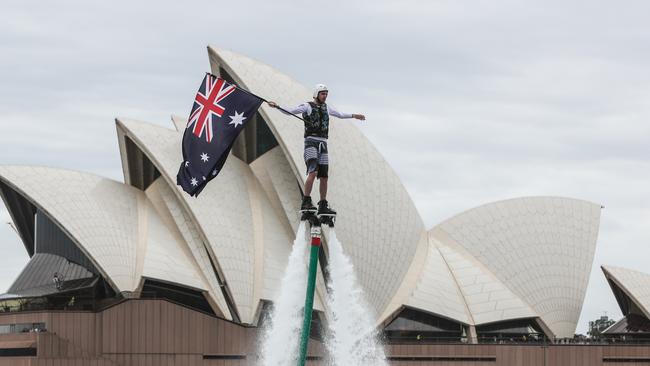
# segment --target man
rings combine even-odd
[[[57,290],[61,290],[62,288],[62,279],[59,275],[58,272],[54,272],[52,280]]]
[[[307,168],[307,177],[304,187],[304,195],[301,206],[301,211],[316,211],[311,199],[311,193],[314,181],[317,177],[320,181],[320,200],[318,204],[318,215],[335,215],[336,211],[332,210],[329,206],[326,198],[328,182],[328,153],[327,144],[329,125],[329,116],[340,118],[354,118],[360,120],[365,120],[365,116],[361,114],[342,113],[327,105],[328,89],[324,84],[317,84],[313,94],[313,101],[303,103],[294,108],[282,108],[281,111],[286,114],[301,114],[304,121],[305,132],[304,137],[304,158]],[[269,107],[280,108],[276,102],[268,101]]]

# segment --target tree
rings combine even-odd
[[[589,329],[588,334],[590,338],[595,339],[600,339],[603,331],[615,323],[614,319],[609,319],[607,315],[603,315],[598,319],[589,322]]]

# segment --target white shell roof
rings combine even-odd
[[[438,239],[431,233],[429,242],[438,249],[444,258],[459,288],[470,315],[473,324],[477,325],[511,319],[537,317],[537,315],[530,307],[511,291],[484,266],[455,243],[447,240]]]
[[[199,289],[210,290],[209,282],[203,274],[202,269],[194,258],[192,252],[178,228],[172,215],[167,207],[161,194],[157,192],[165,183],[162,179],[158,179],[145,192],[148,199],[141,209],[147,215],[140,220],[141,230],[140,236],[146,245],[141,251],[145,253],[142,265],[142,276],[149,278],[160,279]]]
[[[409,268],[424,230],[422,221],[410,197],[391,168],[379,153],[350,120],[335,120],[331,122],[329,145],[329,156],[332,163],[330,185],[328,199],[339,214],[337,222],[337,235],[354,263],[361,286],[365,289],[366,299],[377,315],[382,313],[396,293]],[[311,98],[311,92],[288,76],[262,63],[232,52],[210,46],[209,53],[213,73],[218,73],[221,65],[239,85],[286,106],[297,105]],[[260,112],[277,139],[297,179],[304,183],[303,140],[303,127],[301,122],[263,104]],[[335,93],[329,96],[335,100]]]
[[[416,284],[409,298],[401,301],[406,305],[420,309],[452,319],[467,324],[473,324],[472,318],[455,278],[452,274],[447,263],[440,250],[436,245],[431,245],[429,240],[426,246],[426,254],[422,256],[424,262],[420,273],[416,275]]]
[[[66,232],[97,265],[119,291],[134,291],[139,284],[135,274],[138,237],[138,219],[137,200],[142,193],[133,188],[111,180],[90,174],[44,167],[0,166],[0,177],[44,212]]]
[[[197,225],[182,205],[176,196],[174,191],[162,178],[158,178],[147,190],[147,195],[151,198],[153,202],[163,202],[165,207],[157,206],[160,211],[165,211],[175,224],[176,229],[182,235],[189,250],[196,261],[201,273],[209,285],[208,291],[214,307],[218,308],[226,318],[231,319],[231,314],[230,314],[218,280],[214,271],[207,251]]]
[[[517,296],[538,314],[557,337],[573,337],[583,302],[594,255],[598,232],[601,206],[596,204],[580,200],[555,197],[528,197],[502,201],[486,205],[467,211],[444,222],[431,231],[433,238],[456,243],[508,288],[510,293]],[[504,291],[498,292],[507,298],[513,298]]]
[[[44,212],[65,231],[97,266],[118,291],[136,291],[140,285],[142,277],[150,277],[186,285],[202,291],[207,287],[191,257],[182,250],[181,238],[175,237],[143,192],[121,183],[87,173],[42,167],[0,166],[0,177]]]
[[[601,266],[602,269],[606,277],[615,283],[630,298],[643,313],[646,317],[650,319],[650,274],[630,269],[613,266]]]
[[[275,147],[264,154],[251,163],[250,167],[265,191],[267,196],[277,212],[284,212],[286,220],[285,222],[290,226],[292,232],[296,232],[298,225],[297,214],[300,208],[300,202],[295,198],[302,196],[296,179],[280,147]]]

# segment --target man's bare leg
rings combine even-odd
[[[327,191],[328,187],[328,178],[326,177],[322,177],[319,179],[320,181],[319,189],[320,193],[320,200],[326,200]]]
[[[311,192],[313,187],[314,181],[316,178],[317,172],[315,171],[313,172],[308,174],[304,187],[304,195],[307,196],[311,196]]]

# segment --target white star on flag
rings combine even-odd
[[[214,171],[213,169],[212,175],[215,176],[216,176],[218,172],[219,171],[215,169]]]
[[[192,177],[191,182],[192,186],[197,186],[198,184],[198,182],[196,178]]]
[[[231,118],[231,122],[228,124],[233,125],[233,123],[236,129],[239,125],[243,125],[243,121],[248,117],[244,117],[243,112],[240,114],[235,111],[235,115],[233,116],[228,116]]]
[[[203,162],[207,162],[209,159],[209,157],[207,153],[202,153],[201,155],[201,159]]]

